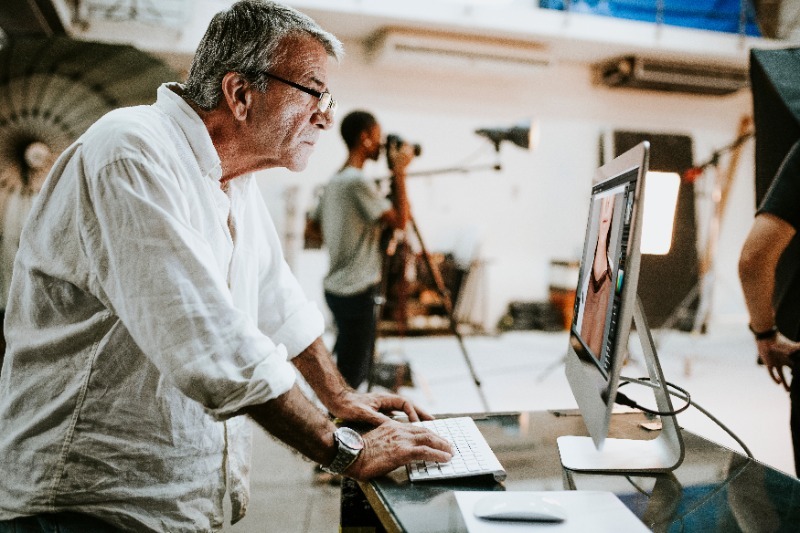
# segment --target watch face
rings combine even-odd
[[[363,441],[360,435],[355,431],[349,428],[339,428],[337,431],[337,436],[342,443],[349,448],[356,450],[359,450],[363,448]]]

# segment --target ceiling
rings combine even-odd
[[[192,10],[192,2],[185,0],[160,0],[156,2],[143,0],[4,0],[0,12],[0,27],[7,34],[42,34],[51,35],[65,32],[65,28],[57,12],[68,10],[74,13],[85,12],[103,13],[118,20],[129,19],[175,19],[182,10]],[[800,28],[800,5],[793,0],[750,0],[756,12],[759,23],[765,36],[771,38],[786,39]],[[337,34],[355,37],[363,37],[374,29],[374,23],[367,17],[360,17],[354,20],[351,16],[347,23],[340,24],[333,20]],[[465,10],[482,3],[476,0],[459,2],[457,0],[450,0],[451,4],[463,4]],[[505,4],[530,4],[533,0],[505,0]],[[330,5],[335,6],[336,2],[331,0]],[[336,12],[334,7],[330,13]]]
[[[742,67],[747,61],[747,47],[733,35],[707,31],[702,38],[709,43],[686,44],[686,34],[692,38],[692,32],[672,27],[662,32],[648,25],[651,37],[637,42],[628,39],[626,21],[605,17],[532,9],[539,0],[512,0],[485,2],[478,0],[407,0],[392,2],[388,0],[284,0],[322,23],[325,28],[344,40],[367,42],[388,28],[412,28],[456,35],[511,40],[550,48],[556,60],[595,63],[616,55],[656,53],[665,56],[718,60]],[[221,0],[3,0],[0,10],[0,28],[7,34],[68,34],[79,39],[127,43],[158,54],[191,55],[211,15],[227,3]],[[765,35],[783,39],[800,38],[800,3],[795,0],[751,0]]]

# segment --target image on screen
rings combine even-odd
[[[624,284],[629,232],[635,188],[630,178],[636,178],[635,174],[627,179],[614,180],[616,184],[610,184],[594,190],[591,198],[589,219],[579,275],[572,326],[572,344],[581,359],[594,361],[606,377],[613,365],[621,295]]]

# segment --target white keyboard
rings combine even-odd
[[[492,475],[496,481],[503,481],[507,474],[471,417],[458,417],[428,421],[415,422],[414,424],[431,430],[450,442],[454,452],[452,459],[446,463],[440,463],[429,461],[419,461],[406,465],[410,481],[422,481],[488,475]]]

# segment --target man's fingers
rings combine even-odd
[[[411,401],[405,400],[402,406],[402,410],[407,414],[410,422],[417,422],[420,420],[419,411],[414,405]]]
[[[386,395],[381,401],[383,409],[403,411],[408,417],[408,422],[419,422],[419,417],[414,405],[412,402],[400,396],[394,395]]]
[[[375,410],[371,409],[364,409],[362,419],[365,422],[378,426],[393,419],[385,414]]]
[[[424,428],[416,427],[414,428],[419,430],[417,440],[425,446],[434,449],[440,450],[452,456],[452,447],[449,441],[443,438],[429,430]]]
[[[408,416],[409,422],[417,422],[421,419],[427,420],[432,419],[432,417],[416,406],[409,400],[399,395],[383,395],[379,400],[382,410],[387,411],[397,410],[402,411]]]
[[[433,420],[434,418],[433,416],[429,414],[429,413],[418,406],[414,405],[413,407],[416,411],[416,413],[418,416],[420,420]]]
[[[415,448],[414,459],[419,460],[431,461],[443,463],[448,462],[452,459],[452,454],[438,449],[421,446],[422,447]]]
[[[782,384],[777,369],[773,364],[769,363],[767,366],[771,379],[777,384]]]
[[[783,385],[783,386],[786,391],[790,391],[790,389],[789,384],[788,384],[784,374],[784,366],[782,365],[777,368],[777,371],[780,377],[780,381],[779,383]]]

